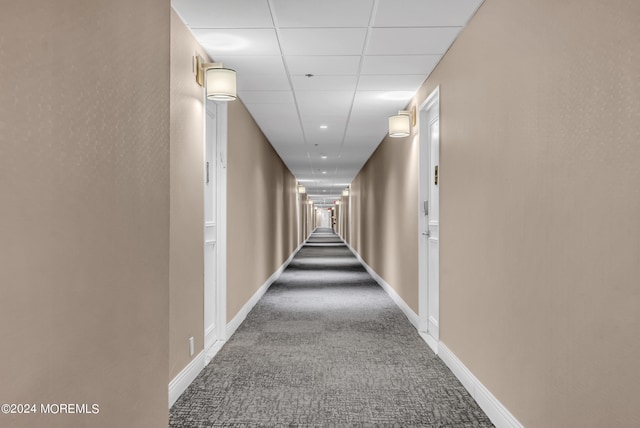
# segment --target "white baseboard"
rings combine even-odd
[[[507,409],[464,365],[442,342],[435,339],[431,336],[419,331],[419,317],[404,301],[392,287],[365,262],[357,251],[345,242],[347,246],[369,273],[389,295],[406,316],[432,350],[438,355],[454,374],[497,428],[523,428],[519,422]]]
[[[214,345],[216,341],[216,328],[215,324],[212,324],[212,325],[205,329],[205,333],[204,346],[205,350],[210,347]]]
[[[248,314],[255,305],[268,289],[277,279],[290,263],[298,252],[306,242],[306,240],[298,246],[285,262],[281,265],[279,269],[275,271],[244,305],[240,310],[226,326],[226,336],[228,340],[244,320]]]
[[[204,365],[205,367],[213,358],[222,348],[226,341],[215,341],[209,348],[205,350]]]
[[[175,402],[193,381],[205,366],[205,351],[203,350],[168,384],[169,409]]]
[[[441,340],[439,343],[439,356],[451,370],[459,380],[497,428],[522,428],[523,426],[507,409],[472,373],[446,346]]]
[[[227,341],[215,341],[211,346],[201,352],[170,382],[168,387],[169,403],[169,409],[204,368],[220,350]],[[307,241],[305,240],[290,256],[277,271],[273,273],[261,287],[254,294],[238,313],[226,326],[226,337],[229,338],[237,329],[253,307],[291,262],[297,253]],[[214,330],[212,329],[208,334],[213,334]]]
[[[402,311],[414,327],[419,331],[419,316],[412,310],[395,290],[379,275],[364,261],[358,252],[345,241],[345,244],[374,279],[387,293]]]
[[[432,336],[424,332],[418,331],[418,332],[422,339],[423,339],[436,355],[439,353],[439,342]]]

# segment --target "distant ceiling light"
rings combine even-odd
[[[327,171],[322,171],[322,174],[327,174]]]
[[[231,101],[237,99],[236,90],[236,72],[231,69],[224,68],[222,63],[205,63],[200,56],[196,56],[194,61],[196,70],[196,80],[200,85],[205,87],[207,99],[217,101]]]
[[[398,101],[408,100],[413,97],[415,93],[410,91],[389,91],[391,92],[386,92],[381,95],[380,94],[380,98],[387,100]]]
[[[306,192],[306,188],[304,186],[300,185],[298,187],[298,192],[301,194],[305,194]]]
[[[326,125],[320,125],[320,128],[322,129],[326,129],[329,127]]]
[[[349,195],[349,191],[348,189],[344,189],[342,193],[343,196],[347,196]]]
[[[340,205],[340,201],[339,200],[335,200],[334,203],[336,205]]]
[[[326,154],[322,154],[321,157],[323,159],[327,159],[327,155]]]
[[[413,107],[412,110],[407,110],[399,111],[397,115],[390,116],[388,120],[389,124],[389,137],[406,137],[410,135],[411,129],[411,124],[415,125],[415,107]]]

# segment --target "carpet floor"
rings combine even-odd
[[[269,289],[233,335],[170,410],[170,428],[229,426],[304,426],[490,427],[494,426],[447,367],[430,349],[404,315],[386,293],[372,278],[338,237],[327,230],[317,229],[285,271]]]

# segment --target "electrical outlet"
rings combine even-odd
[[[189,348],[190,356],[193,356],[195,351],[194,338],[195,337],[190,337],[189,340]]]

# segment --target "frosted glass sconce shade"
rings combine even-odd
[[[236,99],[236,73],[234,70],[225,68],[208,68],[206,71],[206,91],[208,99],[216,101],[230,101]]]

